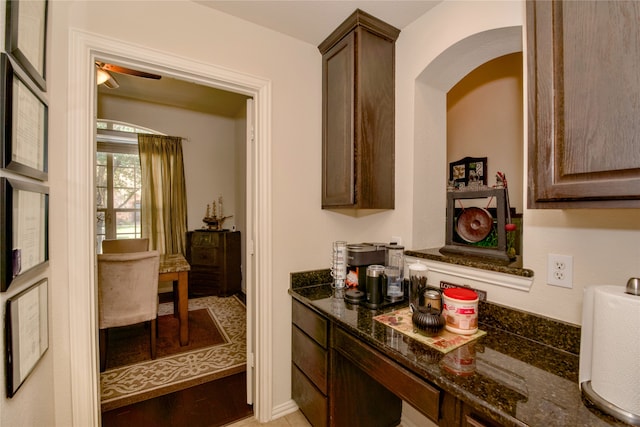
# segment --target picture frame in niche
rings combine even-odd
[[[20,65],[41,90],[46,91],[46,46],[48,0],[31,0],[27,1],[7,0],[6,21],[6,50]]]
[[[0,105],[0,137],[2,141],[1,166],[20,174],[43,181],[47,180],[48,174],[48,106],[43,94],[31,85],[24,74],[20,72],[8,55],[0,53],[0,82],[4,96]]]
[[[474,184],[479,185],[487,186],[487,157],[466,157],[457,161],[449,163],[449,180],[453,185],[457,189],[465,187],[473,186]]]
[[[48,262],[48,219],[49,201],[48,188],[39,184],[1,177],[0,182],[0,197],[2,201],[2,208],[0,212],[0,279],[0,291],[5,292],[15,279],[21,276],[26,280],[33,276],[41,273]]]
[[[12,398],[45,353],[49,347],[48,324],[48,279],[44,278],[24,291],[8,299],[6,303],[5,329],[6,339],[6,365],[7,397]]]

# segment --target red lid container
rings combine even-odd
[[[459,288],[448,288],[444,290],[444,295],[450,298],[458,300],[467,301],[472,301],[478,299],[478,296],[476,292],[470,289],[457,287]]]

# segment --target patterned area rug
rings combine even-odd
[[[222,343],[214,345],[124,366],[108,369],[100,375],[101,389],[101,408],[102,412],[180,390],[240,372],[246,370],[246,307],[237,297],[224,298],[211,296],[189,300],[189,311],[207,309],[224,339]],[[159,315],[171,314],[173,310],[173,303],[162,303],[159,309]]]

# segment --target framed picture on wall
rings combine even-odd
[[[43,270],[48,260],[48,205],[49,201],[48,188],[42,185],[2,177],[0,181],[0,197],[2,201],[2,208],[0,212],[0,282],[0,291],[6,291],[14,280],[20,276],[27,279],[33,275],[40,274]]]
[[[6,50],[20,65],[41,90],[46,91],[46,75],[45,77],[47,17],[48,4],[47,0],[31,0],[27,1],[7,0],[6,29]]]
[[[29,82],[27,77],[15,65],[9,56],[3,53],[0,57],[0,82],[4,96],[0,105],[0,137],[2,141],[2,167],[23,175],[46,181],[48,173],[48,107],[43,94]]]
[[[28,376],[33,370],[48,348],[49,344],[48,329],[48,279],[43,279],[26,290],[7,300],[5,321],[7,370],[6,374],[7,384],[7,397],[12,398]]]
[[[472,157],[465,157],[464,159],[449,163],[449,180],[457,188],[461,188],[475,185],[487,185],[487,157],[478,158]]]

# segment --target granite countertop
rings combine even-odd
[[[494,259],[490,259],[471,255],[460,255],[441,253],[437,247],[432,249],[410,250],[405,250],[405,255],[425,259],[476,268],[524,277],[534,277],[534,271],[522,267],[522,258],[519,256],[515,259],[511,261],[503,261]]]
[[[542,318],[489,303],[481,303],[479,307],[480,328],[488,334],[446,354],[425,345],[373,319],[377,315],[406,307],[406,301],[380,310],[372,310],[348,303],[334,296],[328,271],[319,270],[314,272],[293,273],[289,292],[293,298],[315,310],[409,370],[468,404],[477,412],[506,426],[622,426],[627,425],[603,413],[583,400],[578,386],[579,350],[579,328],[550,319]],[[475,364],[462,370],[457,362],[461,356],[473,359]]]

